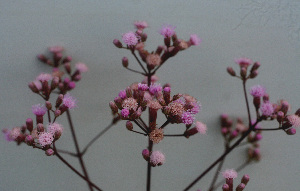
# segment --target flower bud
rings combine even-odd
[[[261,100],[260,97],[253,97],[253,103],[257,111],[260,107]]]
[[[40,132],[44,132],[45,128],[44,130],[44,125],[42,123],[38,123],[37,126],[37,131]]]
[[[229,191],[229,185],[225,184],[222,186],[222,190],[225,191]]]
[[[170,45],[171,39],[169,38],[164,38],[164,43],[168,48]]]
[[[50,101],[46,101],[45,104],[46,108],[49,110],[51,110],[52,109],[52,105]]]
[[[71,66],[69,62],[67,63],[66,64],[65,62],[64,67],[68,74],[71,74]]]
[[[143,158],[147,161],[149,161],[150,153],[148,149],[144,149],[142,152],[142,154]]]
[[[51,83],[51,90],[53,90],[58,86],[59,82],[59,77],[55,76],[57,77],[54,77]]]
[[[37,55],[38,60],[44,63],[47,63],[48,59],[45,55],[41,54]]]
[[[249,77],[252,79],[254,78],[258,75],[258,71],[256,70],[255,70],[251,72]]]
[[[227,72],[232,76],[236,76],[236,74],[232,67],[227,67]]]
[[[277,117],[276,118],[279,123],[281,123],[282,122],[284,117],[284,113],[282,111],[278,111],[280,112],[277,112]]]
[[[144,32],[141,36],[141,41],[144,42],[147,40],[147,34],[145,33]]]
[[[250,71],[251,73],[256,70],[260,67],[260,63],[259,62],[255,62]]]
[[[126,124],[126,128],[130,131],[134,130],[133,129],[133,125],[131,121],[127,121]]]
[[[30,146],[32,146],[34,142],[34,138],[30,135],[27,135],[25,139],[25,143]]]
[[[247,174],[243,176],[241,182],[242,183],[245,185],[247,185],[247,183],[248,183],[250,179],[249,174],[248,176]]]
[[[33,120],[31,118],[27,118],[29,119],[26,119],[26,126],[28,131],[31,132],[33,129]]]
[[[238,185],[236,189],[236,191],[243,191],[245,187],[245,184],[242,183]]]
[[[45,153],[47,156],[51,156],[55,154],[53,153],[55,153],[53,149],[50,148],[46,150]]]
[[[57,116],[61,115],[61,110],[57,109],[57,111],[56,109],[54,113],[55,117],[59,117]]]
[[[56,106],[56,108],[60,106],[62,102],[64,96],[62,95],[64,94],[60,94],[57,99],[56,102],[55,108]]]
[[[294,128],[290,128],[292,129],[287,129],[289,130],[285,131],[287,134],[288,135],[295,135],[296,133],[296,129]]]
[[[155,54],[160,55],[164,49],[164,46],[158,46],[156,50]]]
[[[122,48],[123,46],[121,42],[117,39],[115,39],[114,38],[113,43],[117,48]]]
[[[269,101],[269,95],[266,93],[263,97],[263,101],[264,103]]]
[[[31,90],[31,91],[35,93],[39,93],[39,91],[35,84],[33,83],[35,82],[30,82],[28,85],[28,86]]]
[[[242,67],[240,71],[240,76],[241,74],[242,79],[246,79],[247,72],[247,68],[246,67]]]
[[[123,57],[122,59],[122,63],[123,67],[127,68],[129,64],[128,59],[127,57]]]
[[[72,57],[70,56],[68,56],[64,58],[62,62],[63,64],[66,63],[71,62],[72,61]]]
[[[111,109],[113,114],[116,114],[118,112],[118,108],[116,104],[114,103],[116,102],[111,101],[110,100],[109,105]]]

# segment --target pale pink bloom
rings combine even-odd
[[[199,113],[201,109],[201,105],[200,102],[194,102],[192,103],[193,107],[193,108],[189,110],[192,114],[198,114]]]
[[[151,67],[159,66],[161,62],[161,57],[157,54],[150,54],[146,57],[146,61],[147,65],[149,65]]]
[[[299,116],[294,114],[295,115],[289,115],[287,118],[289,122],[292,126],[293,127],[300,127],[300,117]]]
[[[36,80],[32,82],[34,83],[34,84],[38,90],[41,90],[42,89],[42,85],[40,81],[38,80]]]
[[[206,134],[207,128],[207,126],[201,122],[199,121],[197,121],[196,124],[197,131],[201,134]]]
[[[147,91],[149,87],[148,86],[147,84],[139,83],[138,84],[138,90],[145,91]]]
[[[146,21],[138,21],[134,22],[135,27],[138,29],[144,29],[148,27],[148,25]]]
[[[47,112],[47,108],[43,105],[39,104],[34,105],[32,106],[32,110],[33,114],[37,115],[38,116],[42,116]]]
[[[51,123],[53,124],[49,124],[47,129],[48,131],[49,132],[53,134],[54,135],[56,134],[54,133],[62,134],[63,130],[63,126],[61,124],[55,123]]]
[[[137,35],[133,32],[130,31],[130,32],[123,34],[122,37],[123,42],[129,46],[135,46],[138,42],[139,39],[138,39]]]
[[[274,108],[272,104],[268,102],[266,102],[262,104],[260,108],[261,111],[264,116],[271,116],[273,114],[274,110]]]
[[[2,130],[2,131],[4,135],[6,141],[10,142],[14,140],[10,135],[11,134],[11,130],[5,129]]]
[[[149,88],[149,92],[153,95],[157,95],[162,92],[162,86],[160,84],[154,83],[155,84],[151,84]]]
[[[122,104],[122,107],[127,109],[129,110],[131,109],[136,110],[138,106],[138,105],[137,101],[133,98],[128,98],[124,100]]]
[[[165,161],[165,157],[163,153],[159,151],[153,151],[150,156],[150,163],[154,165],[154,166],[158,165],[162,165]]]
[[[63,106],[64,104],[67,108],[72,109],[76,107],[77,106],[76,102],[77,102],[75,98],[73,98],[68,92],[65,96],[64,94],[63,101]]]
[[[201,39],[195,34],[191,34],[193,35],[190,35],[190,41],[191,45],[193,45],[197,46],[201,43]]]
[[[192,113],[188,112],[185,112],[183,113],[181,118],[183,123],[187,125],[189,125],[193,123],[195,119],[195,117]]]
[[[222,172],[221,172],[223,177],[226,179],[233,179],[237,178],[237,172],[233,169],[228,169],[226,170]]]
[[[242,67],[247,67],[252,64],[252,60],[248,58],[238,58],[234,60],[236,61],[235,62],[241,66]]]
[[[42,82],[52,80],[53,76],[51,74],[45,73],[41,73],[40,75],[36,77],[36,81],[37,80]]]
[[[53,53],[58,53],[63,51],[65,49],[61,46],[51,46],[53,47],[49,47],[49,51]]]
[[[40,145],[43,147],[47,145],[51,145],[54,139],[53,134],[48,132],[44,132],[40,134],[38,140]]]
[[[80,62],[75,64],[75,68],[81,73],[89,71],[88,70],[88,68],[85,63],[82,63]]]
[[[164,36],[164,38],[168,38],[172,37],[175,33],[175,29],[176,27],[169,25],[165,25],[161,28],[160,33],[160,34]]]
[[[14,127],[10,132],[10,134],[9,135],[12,140],[14,140],[19,136],[21,135],[21,128],[19,127]]]
[[[252,86],[250,90],[250,94],[254,97],[262,97],[264,96],[266,92],[265,93],[265,88],[263,86],[259,85],[254,85],[256,86]]]

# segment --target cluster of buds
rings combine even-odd
[[[44,99],[48,100],[51,92],[58,87],[59,93],[64,94],[68,91],[72,90],[76,87],[76,83],[81,79],[81,73],[88,71],[87,66],[83,63],[75,63],[75,70],[72,71],[71,62],[72,58],[69,56],[63,56],[63,47],[56,47],[50,47],[49,50],[52,53],[53,59],[51,60],[42,54],[38,55],[37,57],[40,61],[49,65],[53,67],[52,74],[44,73],[40,74],[34,81],[29,83],[29,88],[35,93],[39,94],[44,97]],[[59,66],[63,65],[64,71],[60,70]],[[64,77],[65,72],[69,77]]]
[[[147,39],[147,35],[143,30],[149,26],[144,20],[140,22],[135,22],[134,24],[136,28],[136,32],[129,32],[122,35],[122,40],[125,44],[125,46],[117,39],[113,40],[114,45],[119,48],[125,48],[130,50],[133,52],[137,50],[143,62],[146,64],[148,71],[159,68],[168,58],[175,56],[178,52],[186,49],[194,45],[196,46],[200,44],[201,40],[199,39],[197,35],[193,34],[191,35],[189,40],[187,41],[178,38],[175,32],[175,27],[169,25],[165,25],[161,28],[160,33],[164,38],[164,44],[157,47],[156,51],[150,52],[144,49],[145,43]],[[128,66],[128,58],[124,57],[122,61],[123,66],[127,68]]]
[[[241,136],[246,132],[249,130],[249,126],[244,124],[243,120],[239,118],[237,118],[235,125],[231,119],[230,120],[227,114],[222,114],[221,117],[221,130],[223,137],[224,135],[225,142],[229,143],[234,139]],[[259,123],[254,126],[255,131],[251,131],[249,134],[245,143],[250,144],[250,146],[248,149],[248,161],[252,160],[259,161],[261,158],[259,141],[263,138],[262,133],[259,129],[261,128],[260,124]],[[254,125],[254,122],[252,122],[252,125]]]
[[[259,62],[255,62],[251,68],[249,73],[248,75],[248,70],[249,66],[253,63],[251,59],[247,58],[240,58],[235,60],[235,61],[240,67],[240,76],[238,76],[232,67],[229,67],[227,68],[227,72],[232,76],[241,78],[244,81],[248,79],[250,79],[255,78],[258,74],[258,68],[260,67],[260,63]]]
[[[222,190],[225,191],[233,191],[234,186],[233,183],[233,179],[237,178],[237,172],[235,170],[231,169],[228,169],[223,172],[222,173],[223,177],[226,179],[226,183],[222,186]],[[236,187],[236,191],[243,191],[245,188],[250,179],[249,175],[244,175],[241,180],[241,183]]]
[[[276,118],[278,122],[280,127],[278,128],[282,128],[288,135],[292,135],[296,134],[296,129],[294,128],[299,128],[300,126],[300,109],[299,109],[293,114],[289,115],[280,108],[279,112],[277,112],[277,118]],[[281,106],[282,108],[282,103]]]

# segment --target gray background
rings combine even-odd
[[[50,72],[50,68],[39,63],[35,57],[38,53],[47,53],[47,46],[60,45],[65,46],[67,55],[73,56],[74,63],[80,61],[86,63],[90,69],[72,93],[78,100],[78,108],[72,111],[75,127],[82,147],[109,123],[111,117],[108,102],[114,99],[120,90],[133,82],[142,80],[141,76],[129,72],[121,67],[121,58],[128,55],[131,68],[140,69],[128,51],[115,48],[112,43],[113,38],[121,38],[121,34],[135,29],[132,24],[135,20],[146,20],[150,26],[146,31],[148,35],[147,50],[154,50],[158,44],[162,44],[162,36],[157,33],[163,24],[175,25],[179,38],[188,39],[190,34],[197,33],[203,41],[200,47],[194,47],[169,60],[157,73],[162,84],[168,82],[172,84],[172,93],[187,93],[197,98],[203,104],[203,111],[196,117],[208,125],[207,135],[195,136],[188,139],[181,138],[175,139],[166,138],[154,148],[161,149],[166,155],[166,162],[163,166],[153,169],[152,190],[158,191],[181,190],[193,180],[214,160],[221,154],[223,141],[219,131],[219,115],[225,111],[232,116],[247,117],[240,81],[229,76],[226,72],[226,66],[232,66],[237,69],[234,59],[245,56],[261,63],[260,74],[257,78],[249,82],[248,86],[259,84],[265,86],[273,102],[283,98],[290,102],[293,113],[299,106],[299,76],[300,4],[298,0],[259,0],[255,1],[227,0],[182,1],[178,0],[153,1],[139,0],[107,1],[88,0],[33,1],[0,0],[0,62],[1,66],[0,107],[1,128],[10,128],[23,124],[28,117],[33,117],[30,106],[43,101],[27,88],[27,83],[33,80],[41,72]],[[146,138],[129,132],[125,129],[124,122],[120,122],[92,146],[85,157],[86,163],[92,180],[105,190],[144,190],[146,178],[146,163],[141,156],[141,152],[147,145]],[[18,146],[0,139],[0,190],[7,191],[28,190],[87,190],[85,182],[67,168],[55,157],[47,157],[39,150],[35,150],[24,145]],[[262,161],[249,166],[239,173],[239,178],[246,173],[250,174],[251,180],[246,190],[281,190],[298,191],[300,186],[299,180],[300,168],[299,135],[289,136],[279,132],[264,132],[261,143]],[[224,168],[234,168],[245,161],[245,149],[240,149],[233,152],[225,162]],[[65,132],[57,144],[60,148],[74,151],[69,129],[65,120],[61,119],[57,121],[65,125]],[[192,189],[207,189],[212,176],[211,172]],[[183,127],[174,125],[166,128],[168,133],[182,132]],[[264,127],[277,127],[275,122],[267,122]],[[78,161],[66,156],[78,168]]]

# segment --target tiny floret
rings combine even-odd
[[[168,38],[172,37],[175,33],[175,29],[176,27],[169,25],[165,25],[161,28],[160,33],[160,34],[164,36],[164,38]]]
[[[266,92],[265,93],[265,88],[263,86],[259,85],[254,85],[256,86],[252,86],[250,90],[250,94],[254,97],[262,97],[264,96]]]
[[[190,35],[190,41],[191,45],[197,46],[201,43],[201,39],[195,34],[191,34],[193,35]]]
[[[155,166],[158,165],[162,165],[165,161],[165,157],[163,153],[159,151],[153,151],[151,154],[150,159],[150,163]]]
[[[123,42],[129,46],[134,46],[138,43],[138,39],[137,35],[133,32],[130,32],[123,34],[122,37]]]
[[[68,93],[65,95],[64,94],[63,102],[63,106],[64,104],[67,108],[72,109],[76,107],[77,106],[76,102],[77,102],[75,98],[73,97]]]
[[[241,66],[239,67],[247,67],[252,64],[252,60],[248,58],[237,58],[239,59],[235,59],[235,62],[239,65]]]
[[[80,73],[87,72],[88,70],[88,68],[85,63],[83,63],[79,62],[81,63],[77,63],[76,62],[75,67]]]
[[[184,112],[182,115],[182,122],[187,125],[189,125],[193,123],[195,119],[195,117],[192,113],[188,112]]]
[[[53,76],[51,74],[45,73],[41,73],[40,75],[36,77],[36,81],[37,80],[42,82],[52,80]]]
[[[197,121],[196,124],[197,131],[201,134],[206,134],[207,128],[207,126],[201,122],[199,121]]]
[[[47,145],[51,145],[54,139],[53,136],[53,134],[48,132],[43,132],[45,133],[41,133],[39,136],[38,140],[40,145],[43,147]]]
[[[222,171],[222,176],[226,179],[233,179],[237,178],[237,172],[233,169],[229,169],[225,170],[223,173]]]
[[[274,112],[274,108],[272,104],[268,102],[264,103],[263,103],[260,108],[261,111],[264,116],[271,116],[273,113]]]
[[[49,124],[47,129],[49,133],[53,133],[51,134],[55,135],[55,133],[62,134],[63,130],[63,126],[61,124],[55,123],[51,123],[53,124]]]
[[[126,90],[120,90],[119,94],[118,95],[120,98],[125,99],[127,97],[126,94]]]
[[[139,83],[138,86],[138,90],[145,91],[147,91],[149,87],[148,86],[147,84]]]
[[[128,117],[130,113],[128,109],[126,108],[125,108],[121,110],[121,115],[125,118],[127,118]]]
[[[47,109],[44,105],[38,104],[32,106],[32,110],[33,114],[37,115],[38,116],[42,116],[46,113]]]
[[[53,47],[49,47],[49,51],[53,53],[59,53],[63,51],[65,49],[61,46],[51,46]]]
[[[149,136],[150,140],[157,144],[158,143],[164,138],[164,134],[163,129],[161,129],[155,128],[150,134]]]
[[[299,116],[294,114],[295,115],[289,115],[287,118],[289,122],[292,126],[293,127],[300,127],[300,117]]]
[[[146,21],[138,21],[134,22],[135,27],[138,29],[144,29],[148,27],[148,25]]]

